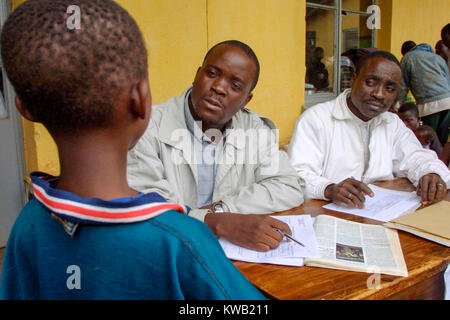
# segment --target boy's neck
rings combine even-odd
[[[97,135],[97,136],[74,137],[70,138],[64,137],[64,143],[58,143],[58,138],[56,137],[60,158],[61,172],[57,188],[63,190],[71,192],[85,198],[97,198],[108,200],[124,197],[136,196],[138,193],[128,186],[126,174],[128,146],[121,146],[118,141],[111,142],[111,139],[106,136]]]

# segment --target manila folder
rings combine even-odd
[[[411,228],[423,233],[437,236],[446,239],[450,241],[450,202],[444,200],[407,215],[397,218],[386,224],[388,226],[395,227],[395,225],[399,225]]]

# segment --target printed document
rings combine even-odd
[[[272,217],[284,222],[289,225],[292,233],[292,237],[304,244],[304,247],[295,242],[285,238],[277,248],[264,252],[260,252],[241,247],[230,242],[220,237],[219,241],[226,255],[230,259],[251,262],[295,266],[302,266],[304,262],[304,257],[311,257],[318,256],[317,244],[314,232],[313,224],[313,220],[310,215],[287,215],[285,216],[274,216]]]
[[[355,215],[380,221],[387,222],[406,214],[414,212],[421,204],[421,198],[414,192],[408,192],[392,190],[375,186],[376,185],[368,185],[374,194],[373,198],[366,195],[364,204],[365,208],[361,209],[357,208],[350,208],[344,205],[338,205],[331,203],[323,206],[323,208]]]
[[[318,215],[314,224],[320,256],[317,258],[309,257],[305,259],[305,266],[311,266],[362,272],[373,273],[379,273],[407,277],[408,273],[397,232],[379,225],[375,225],[358,223],[326,215]]]

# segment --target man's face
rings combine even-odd
[[[415,130],[419,127],[419,118],[411,111],[407,111],[398,114],[401,119],[408,128],[414,131]]]
[[[192,92],[190,98],[190,106],[194,119],[203,121],[203,128],[215,128],[222,130],[226,123],[241,109],[251,100],[252,96],[250,92],[256,71],[256,66],[252,59],[245,54],[241,49],[226,44],[217,46],[208,56],[202,65],[198,70],[193,85]]]
[[[377,57],[368,61],[364,67],[360,70],[359,74],[355,74],[352,79],[351,86],[351,96],[348,102],[349,107],[354,114],[364,121],[367,121],[375,117],[388,110],[395,102],[400,89],[401,75],[401,70],[395,63],[382,57]]]

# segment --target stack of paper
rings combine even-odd
[[[323,208],[335,211],[343,212],[385,222],[390,221],[400,216],[414,212],[421,204],[421,200],[419,196],[417,196],[415,192],[409,192],[397,191],[378,187],[374,185],[369,185],[369,188],[374,192],[374,197],[365,196],[364,209],[354,208],[350,208],[344,205],[337,205],[333,203],[327,204]]]
[[[304,244],[304,247],[291,240],[284,239],[277,248],[266,252],[260,252],[244,248],[231,243],[221,237],[219,241],[226,255],[230,259],[251,262],[293,266],[303,266],[305,257],[314,257],[318,256],[317,244],[313,226],[313,220],[310,215],[288,215],[286,216],[272,216],[282,221],[289,225],[292,233],[292,237]]]
[[[385,226],[405,231],[435,242],[442,244],[446,246],[450,247],[450,202],[446,201],[442,201],[417,211],[416,212],[396,219],[385,224]]]

